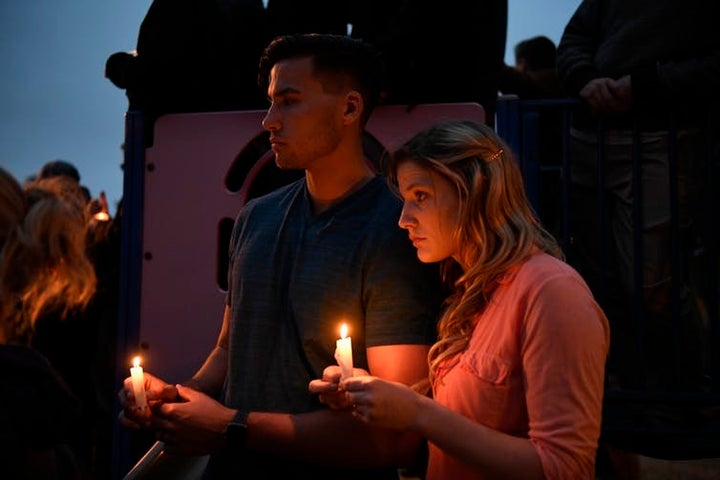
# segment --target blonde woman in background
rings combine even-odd
[[[74,436],[81,406],[44,356],[29,347],[36,321],[49,308],[64,312],[85,306],[95,291],[96,279],[92,265],[85,255],[86,218],[83,200],[70,180],[59,178],[31,182],[23,188],[8,171],[0,168],[0,379],[0,443],[3,447],[0,460],[7,478],[85,479],[84,470],[73,450],[79,440]]]

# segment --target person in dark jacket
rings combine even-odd
[[[703,179],[707,170],[718,166],[718,134],[708,131],[707,116],[717,110],[720,80],[720,38],[717,34],[718,2],[662,0],[582,0],[567,24],[557,48],[557,68],[565,93],[583,100],[588,108],[575,114],[571,131],[573,252],[576,265],[598,296],[610,320],[612,337],[608,368],[610,388],[704,392],[707,382],[705,375],[707,358],[703,339],[707,334],[707,309],[719,292],[710,292],[703,278],[718,268],[703,258],[710,235],[709,199]],[[671,421],[685,429],[687,412],[664,410],[659,418],[616,418],[617,411],[610,406],[604,410],[604,425],[652,422],[652,427]],[[671,441],[646,438],[643,445],[621,434],[611,441],[625,443],[633,452],[644,448],[652,456],[663,455]],[[605,440],[611,432],[605,428]],[[675,449],[672,455],[684,455]]]
[[[153,124],[158,117],[167,113],[244,110],[265,108],[265,95],[257,88],[257,60],[265,45],[268,33],[264,9],[261,0],[153,0],[140,26],[135,51],[112,53],[105,63],[105,75],[114,85],[125,90],[128,100],[128,110],[141,110],[146,124],[147,144],[151,144]]]

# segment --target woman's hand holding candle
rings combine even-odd
[[[323,376],[319,379],[314,379],[309,382],[308,388],[310,393],[318,395],[319,400],[330,408],[336,410],[346,410],[352,408],[352,403],[349,403],[346,397],[345,392],[340,386],[341,368],[337,365],[328,365],[323,371]],[[361,368],[353,368],[353,377],[370,375],[367,371]]]

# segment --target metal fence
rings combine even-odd
[[[666,128],[643,129],[641,121],[631,117],[627,127],[619,129],[612,118],[591,117],[585,104],[574,99],[522,100],[512,96],[500,98],[495,128],[519,158],[528,194],[542,221],[559,239],[569,262],[582,274],[608,316],[611,328],[611,350],[608,358],[601,441],[629,451],[660,458],[679,459],[720,457],[720,382],[719,229],[720,197],[717,186],[720,168],[719,116],[710,105],[698,107],[690,122],[668,110]]]

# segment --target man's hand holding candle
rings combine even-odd
[[[237,411],[227,407],[204,393],[188,387],[177,385],[178,401],[160,403],[153,410],[153,426],[156,432],[156,438],[165,443],[168,452],[186,455],[200,455],[210,453],[224,446],[227,440],[225,434],[228,425]]]
[[[176,401],[178,397],[178,393],[175,386],[167,383],[151,374],[143,372],[145,392],[147,403],[149,408],[141,409],[137,406],[134,392],[132,376],[127,377],[124,381],[123,387],[118,394],[119,401],[122,408],[119,418],[120,423],[128,428],[138,429],[142,427],[149,427],[152,416],[152,411],[158,405],[163,403]]]

